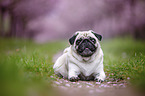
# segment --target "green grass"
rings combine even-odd
[[[50,78],[50,76],[54,74],[52,67],[53,65],[52,59],[54,54],[62,50],[67,46],[69,46],[70,45],[66,42],[62,41],[52,42],[44,44],[36,44],[31,41],[20,40],[10,39],[0,39],[0,83],[1,87],[0,92],[1,96],[7,95],[5,96],[11,95],[11,96],[19,93],[27,87],[35,87],[35,88],[39,86],[41,90],[47,89],[48,90],[51,86],[50,87],[51,82],[55,79]],[[106,73],[110,78],[114,78],[114,80],[116,80],[121,79],[119,80],[125,79],[125,80],[129,77],[132,84],[132,85],[139,86],[139,88],[141,88],[145,87],[145,69],[144,71],[145,65],[145,42],[141,41],[136,41],[131,38],[115,38],[117,39],[103,40],[101,43],[104,54],[104,68]],[[43,91],[43,96],[45,96],[44,93]],[[108,75],[111,74],[110,76]]]
[[[103,41],[101,45],[104,52],[104,66],[105,72],[108,72],[106,73],[111,75],[110,76],[108,75],[110,78],[114,78],[114,80],[124,80],[124,79],[132,83],[132,86],[138,87],[142,89],[144,89],[145,87],[145,69],[144,71],[145,65],[145,42],[141,41],[136,41],[131,38],[115,38],[117,39]],[[127,80],[128,76],[130,79],[131,80]]]
[[[35,86],[39,87],[41,86],[40,90],[41,89],[45,87],[50,87],[50,85],[52,80],[53,79],[49,77],[54,74],[52,66],[53,66],[52,59],[54,54],[63,49],[66,47],[66,42],[53,42],[45,44],[36,44],[30,41],[19,40],[7,39],[0,39],[0,81],[0,85],[4,85],[0,87],[1,89],[0,94],[4,94],[7,96],[12,94],[15,96],[19,96],[14,94],[16,94],[24,89],[27,89],[24,87],[37,87]],[[19,88],[19,92],[18,90]],[[7,92],[8,90],[8,94]]]

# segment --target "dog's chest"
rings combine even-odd
[[[81,74],[82,72],[84,76],[89,76],[94,72],[98,65],[96,61],[96,63],[87,63],[89,64],[85,63],[80,63],[82,62],[78,63],[77,62],[77,66],[80,68]]]

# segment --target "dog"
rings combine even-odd
[[[61,77],[68,79],[71,81],[78,81],[79,79],[82,80],[95,80],[98,82],[103,82],[105,79],[105,74],[103,66],[103,52],[100,45],[99,41],[101,41],[102,37],[102,36],[98,34],[91,30],[87,31],[78,31],[69,39],[70,47],[66,48],[63,53],[56,61],[53,67],[55,74],[56,74]]]

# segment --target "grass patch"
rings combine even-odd
[[[131,38],[115,38],[117,39],[103,41],[101,45],[104,52],[104,68],[106,72],[107,72],[109,77],[114,79],[115,80],[123,80],[123,79],[127,80],[129,78],[131,79],[129,80],[132,84],[132,86],[134,86],[138,87],[142,89],[144,89],[145,85],[145,69],[144,71],[145,65],[145,42],[141,41],[136,41]]]
[[[18,96],[18,92],[22,93],[26,91],[26,90],[22,92],[21,91],[27,88],[24,87],[39,87],[36,89],[49,88],[52,80],[53,79],[49,77],[54,74],[52,66],[53,66],[52,59],[53,55],[66,47],[66,42],[53,42],[45,44],[36,44],[30,41],[19,40],[7,39],[0,39],[0,54],[1,52],[0,59],[0,84],[4,86],[2,86],[0,87],[1,91],[0,92],[1,96],[8,96],[13,94],[14,96]]]
[[[36,85],[43,86],[43,88],[48,90],[50,87],[51,82],[53,79],[49,77],[54,74],[52,67],[53,65],[52,61],[53,55],[61,50],[70,45],[63,41],[53,42],[45,44],[36,44],[30,41],[19,40],[11,39],[0,39],[0,54],[1,52],[0,59],[0,84],[2,85],[0,90],[0,95],[2,96],[7,95],[5,96],[12,95],[10,96],[17,94],[27,86],[36,87]],[[104,54],[104,68],[106,73],[107,71],[107,76],[114,79],[114,80],[118,79],[122,80],[123,79],[127,79],[129,76],[131,84],[134,85],[139,86],[139,88],[143,88],[145,85],[144,80],[145,82],[145,69],[144,71],[145,65],[145,42],[141,41],[136,41],[131,38],[115,38],[117,39],[105,40],[101,42],[101,43]],[[44,93],[43,91],[43,95],[45,96]],[[17,90],[19,89],[20,91]]]

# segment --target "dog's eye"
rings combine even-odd
[[[76,45],[79,45],[82,40],[83,39],[79,39],[76,41]]]
[[[96,41],[94,38],[90,38],[90,39],[95,45]]]

